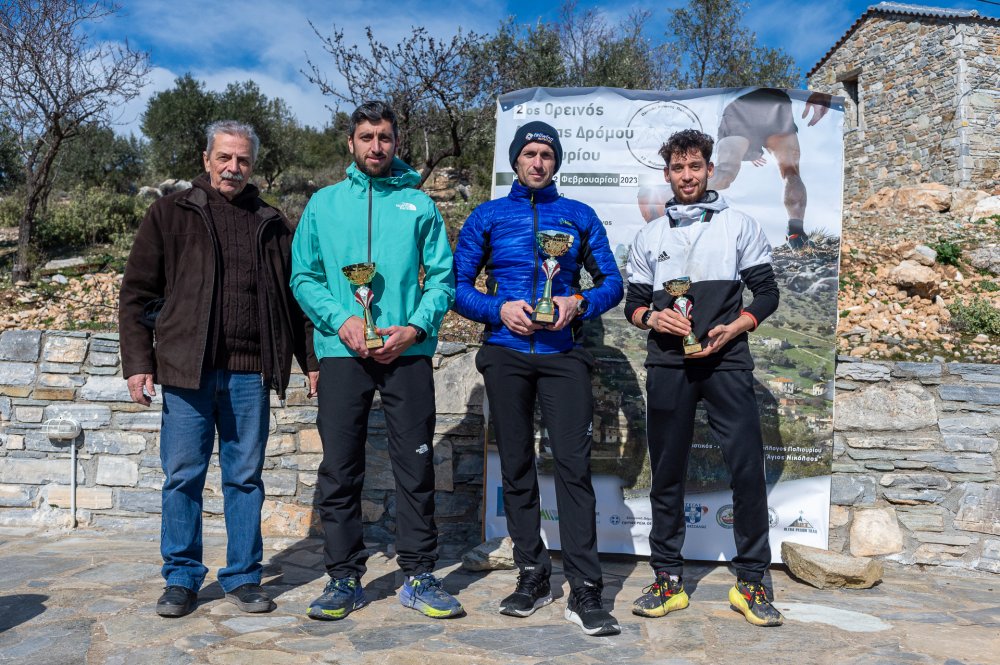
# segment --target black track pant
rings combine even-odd
[[[651,565],[655,571],[664,570],[681,575],[684,561],[681,552],[685,536],[684,491],[697,402],[703,398],[711,429],[720,447],[732,481],[735,543],[737,552],[733,562],[739,576],[748,581],[757,582],[761,580],[771,560],[768,532],[769,527],[762,440],[757,403],[754,395],[752,371],[748,370],[679,369],[653,366],[647,368],[647,430],[652,473],[651,500],[653,523],[650,535]]]
[[[501,463],[504,508],[509,532],[514,544],[514,559],[520,570],[531,567],[551,574],[551,560],[541,538],[539,489],[535,463],[534,410],[536,397],[540,400],[543,423],[546,428],[555,463],[555,489],[564,572],[571,588],[575,589],[587,582],[601,586],[602,581],[596,538],[596,499],[591,481],[590,456],[592,437],[593,401],[590,379],[591,357],[582,349],[556,354],[527,354],[488,344],[482,347],[476,358],[477,367],[483,375]]]
[[[380,392],[388,433],[388,448],[396,486],[396,548],[400,569],[409,575],[432,571],[437,558],[437,531],[434,520],[434,479],[432,443],[435,421],[434,391],[431,362],[427,356],[403,356],[386,366],[369,359],[345,358],[322,358],[320,368],[317,424],[323,447],[323,458],[318,474],[316,504],[324,529],[326,570],[331,577],[363,576],[368,555],[363,540],[361,496],[365,475],[365,448],[369,413],[376,388]]]

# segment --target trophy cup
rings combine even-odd
[[[693,306],[691,299],[685,295],[691,284],[691,279],[687,276],[669,280],[663,284],[666,291],[676,298],[672,306],[673,310],[686,318],[690,316]],[[690,355],[701,351],[702,347],[692,331],[683,338],[683,346],[685,355]]]
[[[561,270],[557,258],[567,252],[572,245],[574,239],[572,235],[556,231],[547,230],[536,233],[536,241],[541,252],[548,257],[542,262],[542,269],[547,278],[542,296],[535,305],[532,320],[539,323],[553,323],[556,318],[555,306],[552,297],[552,279]]]
[[[383,347],[383,339],[377,334],[370,308],[374,295],[368,285],[374,277],[376,272],[376,264],[371,262],[366,262],[343,266],[342,271],[351,284],[357,286],[355,293],[355,300],[362,306],[364,313],[365,337],[365,344],[368,349],[375,349]]]

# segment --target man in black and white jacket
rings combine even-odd
[[[719,194],[706,188],[714,169],[711,159],[714,139],[697,130],[685,130],[672,135],[659,151],[666,164],[665,177],[674,192],[663,215],[640,230],[633,243],[627,265],[628,285],[625,314],[636,327],[650,331],[647,344],[647,431],[652,470],[651,503],[653,515],[650,545],[655,580],[633,604],[633,613],[656,618],[689,605],[683,586],[684,488],[697,403],[702,400],[732,479],[737,582],[729,593],[729,602],[754,625],[778,626],[783,618],[772,605],[762,581],[771,559],[763,447],[747,334],[778,307],[778,290],[771,264],[771,247],[755,219],[730,207]],[[686,317],[672,308],[676,299],[665,290],[665,281],[690,276],[689,298],[693,306]],[[685,355],[683,338],[692,331],[702,345],[701,351]],[[754,294],[753,302],[744,309],[742,297],[744,285]]]

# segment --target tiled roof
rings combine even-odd
[[[847,39],[867,18],[877,15],[896,15],[942,19],[971,19],[991,23],[1000,24],[1000,19],[983,16],[975,10],[941,8],[919,5],[890,2],[881,2],[870,7],[855,21],[847,31],[805,76],[810,77]]]

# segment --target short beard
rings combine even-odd
[[[388,160],[384,169],[380,172],[373,172],[365,162],[363,157],[356,154],[354,154],[354,161],[356,166],[364,173],[370,177],[376,178],[388,176],[390,174],[392,166],[392,159]]]

